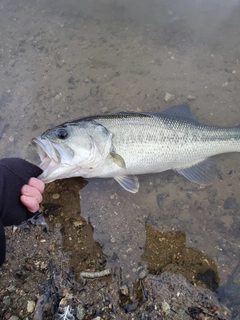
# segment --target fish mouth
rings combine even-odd
[[[67,175],[73,171],[72,166],[64,162],[65,158],[60,155],[61,150],[58,146],[53,143],[47,138],[41,136],[34,138],[31,142],[34,148],[38,154],[40,158],[41,162],[39,166],[43,171],[41,175],[37,177],[45,183],[49,183],[55,180],[69,177],[71,177]],[[69,149],[69,153],[71,156],[71,152]]]
[[[41,162],[39,166],[43,171],[46,171],[49,167],[51,162],[53,161],[57,163],[58,165],[60,162],[60,158],[58,152],[53,146],[51,142],[47,139],[44,139],[40,137],[39,137],[32,139],[31,143],[38,154],[40,158]]]

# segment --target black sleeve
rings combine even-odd
[[[5,255],[5,238],[3,228],[3,226],[18,225],[25,220],[26,220],[33,215],[27,209],[20,201],[20,191],[23,185],[28,183],[30,178],[39,176],[43,172],[40,168],[22,159],[16,158],[6,158],[0,160],[0,251],[0,263]]]
[[[5,259],[6,249],[6,243],[4,229],[3,225],[0,219],[0,266],[2,265]]]

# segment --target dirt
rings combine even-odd
[[[122,0],[56,1],[2,0],[0,7],[0,35],[1,39],[0,62],[1,69],[0,86],[0,149],[1,157],[18,156],[39,164],[39,160],[29,141],[50,127],[68,120],[91,114],[122,111],[161,111],[172,105],[188,102],[194,115],[200,122],[226,126],[237,125],[240,121],[240,108],[239,20],[240,6],[239,1],[202,1],[176,0],[164,1]],[[150,281],[151,274],[166,272],[180,273],[195,285],[214,290],[218,287],[222,303],[227,305],[231,311],[233,319],[238,319],[240,311],[240,266],[239,165],[239,155],[231,154],[218,157],[219,174],[214,180],[212,185],[202,189],[173,172],[139,177],[140,189],[136,195],[129,194],[111,179],[93,179],[86,182],[80,178],[55,182],[47,186],[42,209],[47,210],[46,219],[51,231],[45,232],[45,226],[30,226],[14,232],[12,228],[7,228],[7,262],[0,268],[0,314],[3,319],[33,319],[34,310],[44,290],[49,293],[49,301],[45,304],[44,315],[46,319],[53,317],[62,298],[71,301],[75,315],[80,319],[81,307],[86,319],[114,318],[119,319],[148,319],[161,318],[161,302],[158,295],[143,299],[139,282]],[[112,275],[107,278],[84,281],[79,273],[88,270],[99,272],[111,269]],[[211,306],[203,304],[188,317],[203,319],[213,318]],[[122,297],[119,291],[121,286],[127,286],[134,298]],[[175,283],[182,282],[186,281],[171,275],[171,280]],[[170,102],[165,101],[166,92],[171,95]],[[192,307],[196,308],[196,301],[191,300]],[[163,318],[173,318],[173,312]],[[108,292],[112,296],[110,300],[105,297]],[[185,302],[184,311],[189,308]]]

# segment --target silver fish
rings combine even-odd
[[[158,113],[143,112],[139,113],[129,112],[122,112],[115,114],[91,116],[64,123],[52,129],[48,130],[41,135],[33,139],[32,143],[39,155],[42,162],[40,166],[44,172],[38,177],[46,183],[59,179],[80,176],[86,178],[96,177],[107,178],[113,177],[124,189],[133,193],[137,192],[139,188],[138,178],[134,175],[161,172],[171,169],[175,170],[191,181],[203,185],[208,185],[211,181],[212,176],[217,172],[213,156],[219,154],[240,151],[240,127],[223,127],[203,125],[194,120],[188,105],[179,105]]]

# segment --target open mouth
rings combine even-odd
[[[55,155],[55,157],[51,155],[52,147],[49,141],[48,143],[47,140],[44,140],[44,145],[41,140],[37,138],[33,138],[35,139],[32,139],[32,144],[34,148],[38,154],[40,158],[41,162],[39,166],[43,171],[47,170],[52,160],[58,162],[58,158],[57,160]]]

